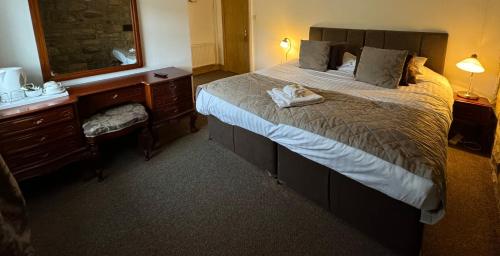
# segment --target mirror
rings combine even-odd
[[[46,81],[53,80],[60,81],[101,74],[114,72],[142,67],[143,66],[136,0],[30,0],[30,7],[44,79]]]

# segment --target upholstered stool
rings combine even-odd
[[[136,130],[141,129],[139,137],[139,144],[142,146],[146,161],[150,160],[153,143],[153,139],[148,122],[149,116],[144,106],[137,103],[133,103],[108,109],[92,116],[86,120],[83,125],[83,130],[90,148],[92,157],[97,164],[96,171],[99,180],[103,180],[103,172],[100,165],[101,159],[99,149],[99,143],[128,134]]]

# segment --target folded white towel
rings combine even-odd
[[[303,97],[305,96],[306,90],[305,88],[299,85],[293,84],[292,84],[284,87],[282,90],[285,94],[292,98]]]
[[[303,97],[292,98],[290,97],[280,89],[275,88],[270,91],[266,91],[280,108],[297,107],[320,103],[324,101],[324,98],[321,96],[312,92],[312,91],[305,89],[306,91]]]

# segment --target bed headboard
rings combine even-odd
[[[429,58],[426,66],[441,74],[443,73],[444,69],[448,38],[448,33],[421,32],[399,31],[373,30],[365,30],[336,28],[310,27],[309,39],[319,41],[346,42],[354,46],[368,46],[387,49],[407,50],[416,53],[420,56]]]

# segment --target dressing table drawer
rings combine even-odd
[[[4,157],[14,175],[18,173],[23,171],[23,169],[29,168],[34,166],[47,164],[51,162],[74,152],[82,148],[82,141],[76,138],[71,138],[69,139],[63,139],[60,141],[56,142],[26,150],[17,152],[12,154],[6,153]]]
[[[49,144],[60,139],[78,136],[79,128],[75,123],[70,122],[46,128],[39,130],[34,130],[34,131],[16,135],[16,136],[6,139],[0,141],[0,150],[6,154],[13,154],[17,152],[23,151],[40,146],[48,145]]]
[[[5,121],[0,124],[0,140],[12,137],[12,134],[21,132],[26,131],[43,128],[52,125],[66,121],[73,120],[75,116],[72,106],[64,106],[66,107],[57,108],[45,111],[38,113],[17,118]]]
[[[131,102],[145,102],[145,94],[144,87],[141,83],[140,85],[133,86],[112,90],[86,96],[83,96],[80,100],[79,106],[82,111],[84,116],[88,116],[92,115],[101,110],[114,106]]]

